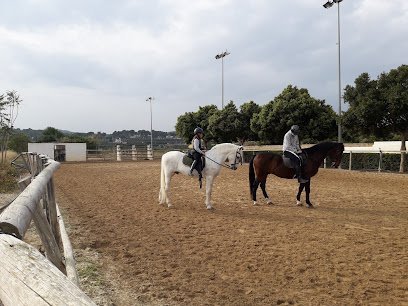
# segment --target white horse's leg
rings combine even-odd
[[[214,209],[211,204],[211,199],[212,187],[214,179],[214,177],[212,176],[207,176],[206,179],[206,198],[205,203],[208,210],[210,210]]]
[[[171,205],[169,196],[170,190],[170,183],[172,175],[173,174],[166,171],[165,176],[165,185],[164,190],[165,196],[165,200],[169,208],[172,207],[172,203]]]
[[[161,170],[160,188],[159,193],[159,203],[160,205],[165,203],[166,198],[165,185],[165,172],[163,163],[162,161]]]

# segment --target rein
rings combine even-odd
[[[219,163],[216,161],[210,158],[205,155],[203,156],[207,159],[208,159],[213,162],[221,166],[231,170],[235,170],[237,169],[236,165],[240,163],[235,161],[237,161],[238,154],[241,158],[241,153],[239,153],[239,150],[241,149],[237,149],[235,159],[233,164],[229,165],[228,165],[224,163]],[[241,160],[241,166],[242,164],[242,158]]]

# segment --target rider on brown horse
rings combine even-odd
[[[292,161],[293,167],[294,165],[296,175],[295,176],[298,180],[299,183],[303,183],[306,179],[302,177],[302,158],[298,155],[302,153],[300,146],[299,139],[298,135],[300,130],[298,125],[292,125],[291,129],[284,135],[283,146],[283,153],[284,157],[288,158]]]

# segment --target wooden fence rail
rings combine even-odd
[[[5,306],[12,305],[96,305],[79,289],[79,285],[72,248],[67,235],[62,217],[55,199],[53,175],[61,164],[44,156],[31,153],[23,153],[12,162],[15,166],[26,169],[31,174],[18,182],[22,192],[13,202],[4,209],[0,215],[0,300]],[[30,224],[33,220],[45,250],[46,258],[35,248],[22,241]]]

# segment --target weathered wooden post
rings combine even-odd
[[[382,170],[382,164],[383,154],[381,150],[381,148],[379,148],[379,159],[378,172],[381,172]]]
[[[352,151],[350,151],[349,156],[349,170],[352,170]]]
[[[29,226],[32,218],[31,213],[35,211],[37,204],[42,197],[46,189],[47,184],[56,170],[60,165],[58,162],[52,161],[24,190],[13,202],[13,204],[7,207],[0,216],[0,231],[13,235],[20,239],[23,237]]]
[[[5,306],[24,305],[30,306],[33,305],[45,306],[54,305],[97,305],[60,271],[35,248],[11,235],[4,234],[0,234],[0,299]]]
[[[122,161],[122,154],[121,150],[120,145],[117,145],[116,149],[117,153],[117,161]]]
[[[67,277],[75,284],[79,287],[79,278],[76,269],[76,264],[73,252],[73,249],[66,230],[62,216],[59,209],[58,205],[56,205],[56,207],[58,219],[60,231],[60,235],[62,242],[64,253],[66,273]]]
[[[18,183],[22,191],[18,197],[4,209],[0,215],[0,305],[8,306],[21,305],[96,305],[78,287],[79,283],[75,267],[75,262],[71,245],[58,207],[55,200],[55,193],[52,177],[60,164],[43,156],[38,156],[32,153],[25,153],[22,157],[25,169],[30,170],[30,175],[19,181]],[[36,249],[19,239],[23,238],[30,224],[32,218],[33,219],[45,250],[47,259]],[[65,264],[57,241],[60,240],[64,251]],[[47,216],[41,204],[46,205]]]

